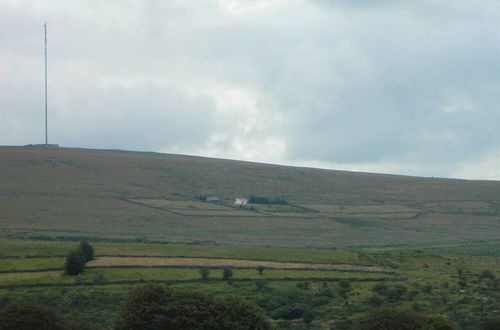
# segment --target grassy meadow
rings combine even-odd
[[[482,317],[496,313],[500,299],[500,286],[496,277],[500,275],[500,250],[493,254],[494,246],[489,249],[482,247],[490,255],[479,256],[462,253],[467,246],[450,247],[445,249],[389,250],[370,252],[343,250],[232,247],[155,244],[115,243],[95,243],[96,261],[107,258],[149,260],[180,258],[182,262],[174,267],[154,267],[149,263],[108,267],[92,267],[92,261],[82,275],[76,276],[63,275],[64,253],[76,247],[76,243],[26,240],[1,240],[2,252],[0,263],[0,304],[23,299],[39,302],[52,307],[71,318],[90,321],[103,327],[112,327],[118,312],[121,300],[132,287],[151,280],[175,287],[202,291],[215,295],[236,295],[255,302],[262,307],[281,329],[287,329],[299,326],[311,329],[348,329],[354,320],[374,306],[403,306],[423,313],[443,315],[453,321],[459,329],[477,329],[477,322]],[[306,325],[300,318],[287,320],[283,310],[294,301],[300,303],[301,308],[308,308],[314,314],[314,320]],[[223,269],[213,261],[240,261],[232,264],[233,276],[229,279],[223,279]],[[357,271],[326,270],[315,267],[318,263],[344,266],[359,267]],[[212,262],[208,279],[201,279],[199,260],[208,260]],[[280,264],[299,264],[301,269],[280,268]],[[369,265],[379,267],[381,272],[362,271]],[[257,268],[258,264],[266,265],[261,275]],[[483,276],[488,270],[495,278]],[[341,285],[348,281],[347,292]]]

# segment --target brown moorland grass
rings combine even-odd
[[[305,204],[304,207],[326,213],[392,213],[415,213],[421,211],[415,208],[402,205],[387,204],[379,205],[375,204],[357,205],[346,205],[324,204]]]
[[[414,247],[497,241],[500,236],[500,182],[438,179],[313,169],[166,154],[83,149],[20,147],[0,147],[0,216],[1,236],[8,238],[34,238],[58,240],[79,240],[83,238],[105,241],[172,242],[196,244],[218,244],[246,246],[330,247]],[[367,207],[372,211],[351,218],[332,211],[333,216],[321,216],[315,212],[302,213],[297,210],[282,210],[290,213],[277,217],[264,216],[246,217],[214,215],[206,218],[203,214],[189,215],[177,215],[164,210],[127,201],[136,199],[192,201],[199,195],[213,195],[225,200],[254,195],[272,198],[287,198],[292,205],[322,204]],[[420,209],[420,205],[431,202],[488,203],[489,208],[478,208],[474,205],[462,206],[468,212],[464,218],[459,208],[425,208],[416,218],[368,220],[383,212],[412,213],[400,211],[400,207]],[[305,214],[316,214],[310,218]]]
[[[312,269],[351,271],[373,272],[388,273],[393,273],[392,270],[378,266],[366,266],[343,264],[309,263],[281,262],[264,261],[233,259],[197,258],[141,257],[99,257],[88,263],[87,267],[139,266],[149,267],[152,266],[169,266],[208,267],[227,267],[256,268],[260,266],[271,269]]]
[[[0,147],[0,174],[1,180],[0,195],[9,195],[18,192],[38,194],[64,193],[68,195],[107,196],[115,197],[125,194],[131,198],[159,198],[171,196],[173,200],[185,199],[190,200],[199,195],[215,195],[221,198],[230,198],[253,195],[273,197],[286,196],[292,203],[330,203],[337,204],[341,201],[357,203],[388,201],[392,204],[396,201],[461,201],[466,200],[499,201],[500,182],[428,178],[340,171],[294,167],[179,155],[138,152],[63,148]]]
[[[436,202],[424,203],[420,206],[428,210],[444,212],[450,211],[455,212],[490,212],[495,210],[490,203],[483,201],[438,201]]]
[[[255,212],[233,209],[223,210],[199,210],[177,209],[170,209],[174,212],[182,215],[195,216],[209,216],[207,217],[219,216],[228,217],[226,216],[243,217],[263,217],[263,215]]]
[[[201,210],[208,210],[206,211],[214,210],[218,211],[225,210],[231,210],[231,208],[218,204],[205,202],[189,201],[176,200],[154,199],[131,199],[130,201],[143,204],[150,206],[155,207],[170,209],[178,209]]]

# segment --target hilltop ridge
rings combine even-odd
[[[146,197],[163,197],[189,200],[198,195],[218,195],[228,198],[253,194],[288,197],[292,202],[369,202],[381,199],[399,201],[450,200],[467,200],[500,199],[500,182],[433,178],[341,171],[267,164],[193,156],[128,151],[64,148],[0,147],[0,175],[2,182],[0,194],[7,194],[17,191],[36,193],[44,192],[56,194],[60,193],[80,195]]]

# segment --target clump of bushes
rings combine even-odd
[[[382,329],[387,330],[453,330],[454,326],[447,320],[440,316],[428,316],[408,309],[388,308],[374,308],[359,319],[353,329],[360,330],[378,330]]]
[[[310,286],[301,282],[297,289],[274,291],[262,297],[257,301],[258,305],[267,311],[269,316],[276,320],[292,320],[301,318],[306,323],[311,322],[314,318],[313,308],[316,307],[328,304],[335,295],[333,291],[327,288],[312,294],[303,288]]]
[[[45,306],[31,302],[23,301],[15,301],[4,307],[0,312],[0,329],[5,330],[38,330],[42,329],[61,330],[71,330],[75,329],[86,330],[96,330],[100,328],[90,323],[82,321],[76,321],[64,319],[62,316],[53,310]]]
[[[116,325],[116,330],[147,329],[249,329],[260,329],[265,330],[274,328],[267,319],[263,311],[253,304],[236,297],[213,297],[197,292],[174,289],[155,283],[149,283],[135,288],[125,298],[121,309],[121,313]]]
[[[66,275],[74,276],[83,273],[86,263],[94,259],[94,251],[92,246],[88,242],[84,241],[80,243],[78,248],[72,251],[67,255],[65,263],[65,267],[64,267]]]

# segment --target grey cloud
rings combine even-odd
[[[182,146],[187,148],[203,144],[210,132],[213,124],[212,120],[213,104],[212,100],[205,98],[191,98],[171,90],[150,84],[130,88],[114,87],[103,89],[92,89],[86,90],[79,96],[67,99],[55,106],[54,131],[56,131],[56,140],[59,136],[62,142],[72,145],[79,145],[83,139],[91,147],[110,148],[117,148],[139,150],[159,150]],[[65,112],[71,107],[70,113]]]
[[[53,136],[62,144],[147,150],[201,150],[213,134],[224,134],[216,148],[229,149],[233,140],[252,138],[252,147],[270,136],[283,140],[287,146],[282,162],[314,160],[339,164],[390,162],[432,164],[444,168],[450,164],[468,161],[494,150],[500,143],[497,125],[500,119],[498,95],[500,88],[500,13],[498,3],[488,0],[472,6],[466,1],[446,2],[429,0],[420,2],[384,1],[291,1],[267,10],[234,14],[220,11],[213,1],[187,1],[87,2],[77,1],[41,6],[0,5],[0,29],[16,34],[1,33],[0,41],[8,47],[0,48],[0,60],[10,66],[0,70],[1,143],[23,143],[34,138],[39,114],[41,71],[41,26],[45,17],[49,18],[50,82]],[[286,118],[281,124],[258,123],[242,135],[239,129],[251,116],[222,116],[217,110],[217,101],[211,93],[220,86],[245,90],[255,97],[256,115],[269,114],[268,118]]]

